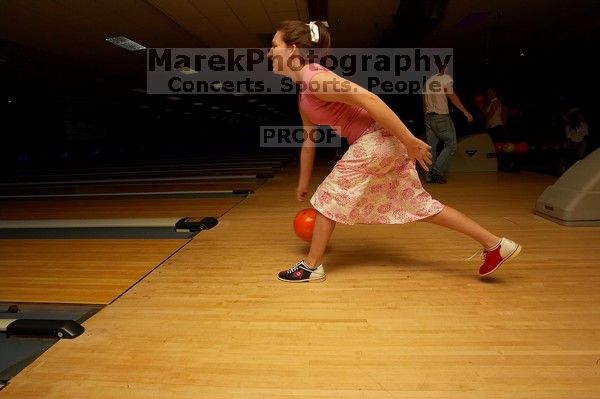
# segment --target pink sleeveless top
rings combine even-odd
[[[357,140],[363,133],[375,123],[374,119],[370,116],[366,110],[360,107],[337,102],[328,102],[320,99],[311,93],[309,84],[314,75],[321,72],[330,72],[328,69],[318,64],[313,63],[308,65],[304,70],[303,79],[303,85],[299,101],[299,105],[303,113],[309,118],[312,123],[319,125],[328,125],[336,129],[336,132],[347,139],[350,144]]]

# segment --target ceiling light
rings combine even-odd
[[[143,46],[126,37],[122,36],[115,36],[117,37],[113,37],[105,39],[107,41],[117,46],[125,49],[129,51],[137,51],[146,49],[147,48]]]
[[[190,75],[198,73],[199,72],[189,67],[182,67],[180,68],[175,69],[185,75]]]

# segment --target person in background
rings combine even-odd
[[[438,69],[439,73],[433,75],[426,81],[425,88],[423,92],[423,105],[425,116],[426,135],[428,143],[432,149],[432,165],[424,180],[429,183],[446,183],[446,179],[444,173],[451,157],[455,153],[457,146],[456,132],[454,124],[449,112],[448,100],[450,100],[455,107],[463,113],[469,123],[473,121],[473,117],[463,105],[460,99],[453,89],[453,80],[451,76],[445,72],[446,65],[438,65]],[[437,146],[440,141],[444,144],[439,154],[437,154]]]
[[[497,92],[495,88],[490,88],[487,90],[488,104],[485,111],[486,127],[494,142],[501,141],[504,139],[506,116],[505,109],[501,101],[497,96]]]
[[[566,143],[565,145],[567,149],[571,150],[577,160],[584,158],[586,153],[589,130],[584,114],[578,110],[571,114],[569,123],[565,126]]]

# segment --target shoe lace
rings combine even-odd
[[[473,258],[478,255],[482,258],[481,259],[485,260],[487,253],[488,252],[484,249],[481,249],[479,250],[469,257],[465,259],[465,261],[469,261]]]
[[[301,261],[299,262],[289,269],[287,271],[288,274],[291,274],[297,271],[303,263],[303,261]]]

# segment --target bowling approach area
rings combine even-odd
[[[336,226],[325,263],[328,279],[321,283],[290,284],[279,281],[276,274],[304,257],[309,245],[294,234],[293,217],[309,204],[296,202],[297,165],[292,162],[277,170],[270,179],[236,184],[237,188],[252,187],[253,193],[242,197],[176,200],[170,205],[156,200],[156,208],[137,198],[99,204],[46,199],[47,207],[36,206],[40,220],[81,217],[79,207],[88,206],[87,215],[117,213],[130,202],[139,218],[144,208],[161,216],[175,216],[165,211],[212,201],[194,213],[177,216],[214,216],[219,224],[188,237],[142,238],[138,229],[127,239],[120,227],[113,227],[117,237],[108,237],[109,227],[98,237],[50,236],[59,229],[35,237],[33,226],[20,238],[2,238],[0,268],[0,303],[20,305],[20,312],[38,317],[45,306],[54,304],[56,316],[75,315],[85,330],[73,339],[44,339],[38,350],[2,388],[0,398],[270,398],[487,398],[496,397],[529,398],[549,397],[592,398],[600,391],[598,372],[600,317],[600,274],[597,267],[598,227],[568,228],[533,214],[536,197],[557,178],[528,172],[455,174],[447,185],[425,185],[435,198],[459,209],[497,233],[510,236],[524,246],[521,255],[487,278],[478,278],[479,257],[469,258],[480,249],[472,240],[426,222],[397,226]],[[311,191],[325,177],[334,162],[322,160],[315,170]],[[24,343],[28,338],[2,335],[0,340]],[[20,317],[5,313],[3,319]]]

